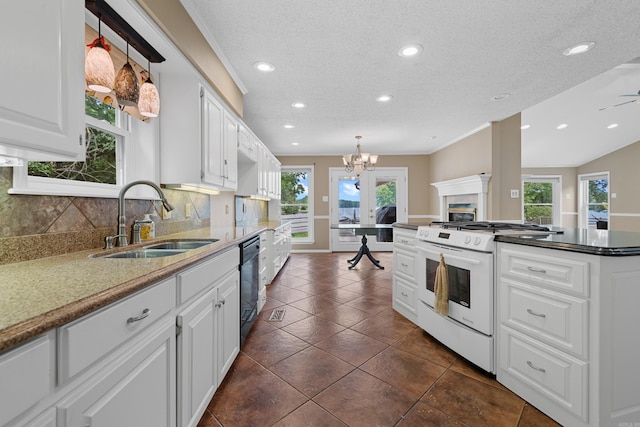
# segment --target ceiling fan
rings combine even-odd
[[[623,105],[630,103],[640,103],[640,91],[639,90],[637,94],[631,94],[621,95],[619,96],[626,97],[639,97],[639,98],[634,100],[628,101],[614,105],[609,106],[599,109],[599,111],[601,111],[609,109]]]

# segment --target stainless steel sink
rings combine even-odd
[[[154,244],[150,245],[144,247],[144,249],[159,249],[166,250],[170,249],[187,250],[199,248],[218,241],[218,239],[211,239],[207,240],[178,240],[159,243]]]
[[[98,255],[95,257],[108,258],[131,258],[135,259],[140,258],[152,258],[165,257],[175,255],[186,252],[187,249],[138,249],[134,250],[113,253],[105,255]]]

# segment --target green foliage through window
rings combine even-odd
[[[116,153],[117,137],[108,132],[88,126],[85,128],[87,145],[85,161],[73,162],[28,162],[28,175],[41,177],[108,184],[116,184],[117,166]],[[107,122],[112,125],[116,125],[116,112],[114,108],[101,102],[95,98],[85,95],[85,114]]]
[[[549,182],[525,182],[523,191],[524,209],[524,213],[525,221],[540,224],[551,224],[553,215],[553,184]]]

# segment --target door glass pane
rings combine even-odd
[[[349,177],[340,177],[338,181],[339,213],[339,223],[344,224],[360,224],[360,206],[361,202],[360,183],[359,178]],[[338,242],[355,242],[360,241],[353,230],[339,230]]]
[[[524,182],[524,216],[526,222],[534,223],[540,225],[549,225],[553,223],[553,184],[550,182]]]
[[[596,179],[588,181],[588,221],[589,227],[595,227],[601,229],[607,229],[608,223],[608,179]]]
[[[393,224],[396,220],[397,187],[395,179],[376,178],[376,193],[375,198],[376,202],[375,211],[375,224]],[[393,242],[393,229],[385,229],[377,231],[377,242]]]

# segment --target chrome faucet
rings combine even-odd
[[[118,196],[118,233],[114,236],[107,236],[105,239],[105,249],[112,248],[114,239],[118,239],[117,246],[128,246],[126,225],[125,206],[124,195],[133,186],[141,184],[147,185],[155,189],[158,194],[159,195],[164,207],[168,211],[173,210],[173,206],[168,201],[158,185],[151,181],[143,180],[131,182],[122,187]]]

